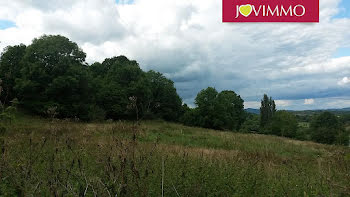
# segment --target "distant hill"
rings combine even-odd
[[[246,111],[246,112],[254,114],[260,114],[260,110],[258,109],[248,108],[244,110]]]
[[[300,111],[294,110],[286,110],[288,111],[298,115],[310,115],[320,113],[326,111],[342,114],[343,113],[350,113],[350,106],[349,108],[335,109],[328,109],[310,110],[298,110]],[[254,114],[260,114],[260,110],[258,109],[248,108],[244,110],[246,111],[246,112]]]
[[[343,112],[350,112],[350,106],[349,108],[335,109],[329,109],[325,111],[335,111],[338,112],[336,111]]]

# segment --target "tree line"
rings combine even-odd
[[[7,47],[1,55],[0,64],[0,77],[2,81],[3,92],[0,97],[2,102],[8,105],[15,98],[19,100],[19,106],[28,112],[45,116],[54,108],[57,118],[78,118],[84,121],[111,119],[159,118],[175,122],[181,115],[182,101],[177,93],[173,82],[165,77],[161,73],[153,71],[145,72],[141,70],[137,62],[121,56],[106,59],[101,63],[96,63],[89,65],[85,62],[86,54],[79,48],[77,44],[62,36],[43,36],[34,40],[30,46],[20,45]]]
[[[219,92],[212,86],[200,91],[195,99],[196,108],[191,108],[184,104],[177,92],[173,82],[162,74],[152,70],[147,72],[143,71],[137,62],[124,56],[106,58],[102,63],[98,62],[89,65],[86,61],[86,55],[78,45],[67,38],[59,35],[45,35],[35,39],[29,46],[19,45],[6,47],[0,58],[0,108],[4,117],[5,109],[13,109],[4,106],[16,106],[30,113],[48,117],[65,118],[74,118],[84,121],[92,121],[109,119],[120,120],[163,119],[167,121],[181,122],[186,125],[223,130],[261,133],[301,139],[308,139],[304,137],[306,132],[300,133],[295,115],[285,111],[277,111],[275,101],[265,94],[261,102],[260,115],[255,115],[245,112],[243,99],[232,90],[226,90]],[[345,144],[346,132],[343,125],[331,114],[324,114],[318,119],[314,120],[310,127],[315,134],[310,139],[324,143],[332,143]],[[327,121],[332,123],[324,125]]]
[[[339,116],[327,111],[306,117],[297,116],[293,113],[288,111],[282,110],[277,111],[274,100],[265,95],[261,101],[260,115],[253,114],[249,114],[241,128],[240,131],[246,133],[255,133],[273,135],[297,139],[298,140],[308,140],[326,144],[349,145],[350,132],[344,126],[348,124],[345,118],[346,116]]]

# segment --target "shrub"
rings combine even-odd
[[[297,123],[297,121],[295,115],[289,112],[285,111],[277,111],[274,115],[271,122],[267,128],[268,133],[271,134],[285,137],[289,137],[293,138],[296,137],[296,133],[298,128]]]
[[[258,133],[259,131],[259,116],[257,115],[249,115],[246,120],[242,125],[240,131],[240,132],[247,133],[256,133],[254,132]]]
[[[310,126],[311,139],[314,141],[321,143],[330,144],[339,144],[346,145],[350,142],[348,140],[349,132],[346,131],[342,122],[333,114],[329,112],[324,112],[314,118]]]

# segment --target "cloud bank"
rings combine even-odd
[[[152,69],[163,73],[174,81],[180,95],[186,103],[192,104],[196,95],[201,89],[212,86],[220,90],[231,89],[241,95],[246,102],[246,107],[259,107],[260,99],[265,92],[276,99],[279,109],[299,109],[338,108],[350,106],[350,56],[335,57],[334,55],[339,48],[350,47],[350,18],[335,16],[346,8],[340,7],[340,0],[320,0],[320,24],[222,24],[221,19],[221,1],[179,0],[139,0],[129,1],[101,0],[64,0],[58,1],[48,0],[44,1],[34,0],[2,0],[0,4],[0,19],[14,22],[15,26],[0,30],[0,48],[21,43],[30,44],[32,39],[43,34],[61,34],[78,43],[87,54],[87,61],[91,63],[122,54],[138,61],[144,70]]]

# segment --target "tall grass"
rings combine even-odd
[[[0,136],[0,195],[5,196],[165,196],[350,196],[350,151],[345,147],[329,146],[306,142],[300,142],[278,137],[240,134],[186,127],[180,125],[157,121],[144,122],[139,125],[129,122],[97,123],[80,123],[69,121],[49,121],[24,116],[14,124],[7,126],[7,131]]]

